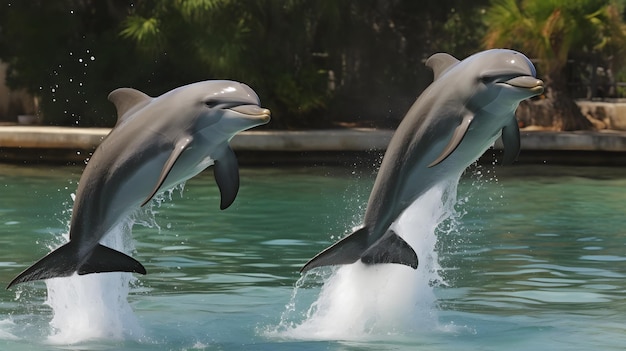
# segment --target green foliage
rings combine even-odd
[[[126,38],[130,38],[135,40],[143,46],[152,47],[156,48],[160,46],[159,41],[160,33],[159,24],[156,18],[146,18],[136,15],[132,15],[127,17],[123,24],[124,28],[121,32],[121,35]]]
[[[568,71],[573,65],[568,66],[568,60],[574,61],[577,67],[589,67],[591,71],[595,71],[597,66],[613,69],[622,65],[626,59],[624,48],[626,44],[626,29],[621,16],[624,8],[615,0],[493,0],[486,14],[486,22],[489,28],[484,42],[486,47],[509,47],[523,52],[536,61],[539,75],[547,85],[544,94],[545,99],[529,104],[533,110],[525,116],[531,118],[523,123],[534,123],[545,127],[562,130],[588,129],[592,127],[590,121],[582,115],[571,97]],[[578,81],[583,81],[585,77],[578,77]],[[541,116],[536,119],[532,116]]]
[[[494,0],[487,14],[486,21],[490,29],[485,38],[486,47],[505,46],[518,49],[537,59],[543,71],[550,75],[562,74],[569,58],[586,58],[612,64],[623,64],[625,59],[626,31],[621,16],[622,10],[620,4],[611,0],[581,0],[577,1],[561,0]]]
[[[178,65],[178,71],[195,72],[197,79],[227,78],[245,82],[253,87],[261,96],[264,104],[274,111],[273,125],[283,127],[305,125],[299,118],[326,108],[329,97],[325,82],[326,78],[324,67],[314,60],[312,54],[316,13],[315,8],[305,1],[260,1],[256,2],[215,0],[181,0],[175,1],[161,0],[150,6],[138,6],[123,23],[122,36],[132,40],[142,52],[149,56],[167,61],[171,66]]]
[[[105,98],[111,90],[124,86],[136,88],[154,96],[178,86],[206,79],[231,79],[245,82],[258,92],[264,105],[273,110],[272,128],[328,127],[339,121],[357,122],[372,121],[372,125],[394,126],[422,89],[430,82],[431,75],[422,62],[434,52],[447,51],[461,58],[478,50],[484,27],[481,23],[487,0],[466,1],[462,0],[396,0],[390,2],[375,0],[137,0],[130,5],[122,1],[92,1],[76,0],[20,2],[0,0],[0,59],[10,64],[9,82],[13,88],[25,87],[40,98],[45,123],[68,125],[93,126],[114,125],[114,109]]]

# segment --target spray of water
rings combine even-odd
[[[114,273],[92,274],[81,276],[75,274],[70,277],[50,279],[45,281],[47,288],[47,298],[45,302],[53,311],[53,317],[50,324],[52,331],[48,338],[48,342],[55,344],[73,344],[94,339],[117,340],[141,340],[144,336],[144,332],[128,301],[129,292],[137,281],[131,273],[113,272]],[[164,201],[171,200],[173,191],[178,190],[182,193],[184,187],[184,183],[158,196],[148,207],[131,215],[121,222],[102,239],[101,244],[131,255],[134,250],[134,244],[131,236],[132,226],[137,224],[160,229],[155,219],[156,210]],[[68,242],[67,234],[62,242]]]
[[[132,274],[115,272],[103,274],[94,274],[82,276],[74,275],[70,277],[50,279],[46,281],[47,291],[47,299],[45,303],[52,309],[54,314],[50,323],[52,333],[47,340],[54,344],[71,344],[92,339],[109,339],[118,340],[142,336],[142,331],[127,299],[133,279]],[[130,237],[131,221],[126,220],[113,229],[105,238],[102,243],[107,246],[129,254],[134,248]]]
[[[437,309],[434,288],[442,283],[436,249],[438,225],[454,214],[454,208],[458,178],[449,181],[442,182],[425,193],[410,206],[391,227],[415,249],[419,259],[419,266],[417,270],[401,265],[392,264],[367,266],[360,262],[331,269],[331,273],[321,276],[323,283],[319,296],[304,313],[298,309],[300,292],[306,280],[320,278],[320,273],[315,271],[304,276],[297,283],[292,298],[277,327],[268,333],[273,337],[304,339],[364,340],[438,329]]]

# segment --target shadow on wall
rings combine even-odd
[[[34,124],[38,122],[38,119],[36,115],[37,107],[37,100],[23,89],[15,91],[11,90],[6,84],[6,73],[7,65],[0,61],[0,123],[9,123]]]

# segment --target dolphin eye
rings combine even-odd
[[[215,100],[208,100],[204,102],[205,106],[207,106],[209,108],[214,108],[218,106],[219,104],[219,102]]]
[[[496,81],[496,77],[494,76],[482,76],[481,78],[480,76],[480,80],[483,84],[487,84],[492,83]]]

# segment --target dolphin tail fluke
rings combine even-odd
[[[302,273],[314,268],[322,266],[350,264],[356,262],[363,254],[367,247],[368,228],[363,227],[347,236],[318,254],[304,265],[300,270]]]
[[[97,245],[92,252],[88,259],[78,268],[77,273],[81,275],[93,273],[118,272],[129,272],[133,273],[146,274],[146,270],[142,264],[133,258],[121,252],[102,245]]]
[[[136,260],[120,252],[99,244],[93,251],[87,260],[79,267],[80,260],[77,254],[78,250],[74,242],[69,242],[45,256],[30,267],[21,273],[8,284],[7,289],[16,284],[31,281],[70,276],[75,272],[82,274],[119,271],[146,274],[145,268]]]
[[[74,243],[70,242],[58,248],[42,258],[17,276],[8,284],[7,289],[16,284],[31,281],[40,280],[58,277],[64,277],[72,275],[75,271],[79,260],[76,254],[77,251]]]
[[[366,264],[377,264],[392,263],[406,265],[416,269],[418,266],[418,256],[409,244],[392,230],[388,230],[379,240],[369,247],[367,246],[368,228],[364,227],[349,235],[320,253],[304,265],[300,272],[305,272],[311,269],[322,266],[350,264],[355,262],[359,259]]]
[[[393,230],[390,230],[365,252],[361,258],[362,262],[366,264],[376,264],[391,263],[407,265],[417,270],[418,265],[418,259],[417,255],[411,246],[406,241],[396,234]]]

